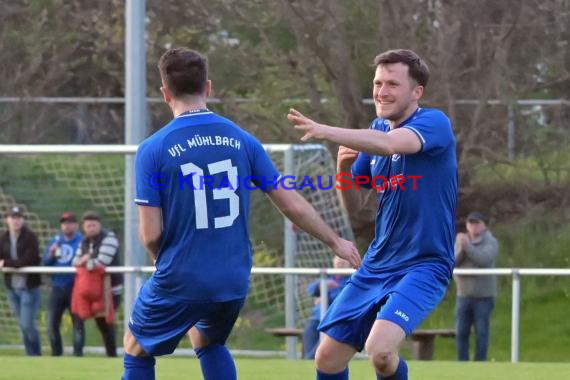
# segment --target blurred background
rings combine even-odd
[[[442,109],[451,117],[458,142],[460,192],[457,217],[458,231],[462,230],[467,212],[480,209],[490,217],[490,227],[501,244],[497,267],[568,268],[570,259],[570,2],[566,0],[491,1],[389,0],[208,0],[146,0],[147,129],[154,132],[171,119],[169,108],[161,103],[156,61],[169,47],[186,46],[207,54],[215,92],[210,108],[230,118],[265,143],[298,143],[298,135],[284,117],[291,106],[323,122],[348,128],[366,128],[375,115],[371,98],[374,56],[390,48],[408,48],[417,52],[431,67],[431,77],[421,104]],[[0,144],[124,144],[125,12],[124,0],[0,0]],[[122,155],[86,156],[0,156],[0,202],[3,211],[12,202],[25,205],[37,230],[41,231],[42,249],[58,225],[58,216],[66,209],[80,214],[88,208],[100,211],[106,225],[123,237],[124,162]],[[570,324],[566,323],[570,297],[570,281],[563,277],[525,277],[522,286],[521,323],[521,361],[561,361],[570,358]],[[264,280],[256,288],[255,275],[252,289],[270,289],[272,298],[263,300],[252,297],[233,334],[231,347],[282,350],[284,342],[263,332],[263,328],[283,325],[282,278]],[[259,198],[251,229],[257,250],[256,266],[283,266],[283,221]],[[510,338],[510,279],[506,277],[499,279],[499,294],[492,324],[490,359],[508,361]],[[297,164],[298,174],[334,174],[336,147],[328,146],[331,151],[315,158],[305,155]],[[443,303],[422,327],[453,328],[455,292],[452,284]],[[348,236],[354,232],[364,252],[373,227],[371,218],[364,222],[351,210],[347,210],[355,231],[344,220],[335,227]],[[454,341],[441,340],[434,356],[438,359],[455,359]],[[0,327],[0,344],[18,343],[17,326]],[[327,267],[331,262],[322,254],[298,265]],[[87,345],[101,345],[97,331],[91,325]],[[311,305],[299,306],[301,324]],[[4,320],[11,318],[6,304],[0,308]],[[64,327],[69,334],[70,320]]]

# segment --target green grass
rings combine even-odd
[[[570,364],[559,364],[545,363],[537,364],[523,363],[519,364],[497,363],[409,362],[410,380],[454,380],[458,379],[471,380],[479,379],[492,380],[514,379],[521,380],[534,380],[542,378],[552,380],[570,379]],[[85,380],[118,379],[122,372],[122,360],[95,357],[73,358],[52,358],[0,357],[0,380],[63,380],[80,379]],[[309,361],[289,361],[282,359],[237,359],[238,378],[249,380],[279,380],[314,379],[313,363]],[[160,358],[157,363],[157,378],[173,380],[181,379],[202,379],[198,361],[194,358]],[[366,360],[352,361],[350,368],[352,380],[373,378],[373,371]]]

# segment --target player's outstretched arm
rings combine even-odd
[[[305,116],[292,108],[286,118],[294,124],[295,129],[299,130],[305,134],[301,137],[301,141],[305,142],[311,139],[320,139],[330,141],[358,151],[374,155],[413,154],[419,152],[422,147],[421,143],[417,135],[411,130],[404,128],[398,128],[386,133],[372,129],[351,129],[341,128],[320,124]]]
[[[287,190],[280,187],[278,187],[267,194],[276,207],[297,226],[308,233],[317,238],[330,247],[336,255],[348,261],[354,268],[358,268],[361,263],[360,255],[357,249],[353,243],[338,236],[324,221],[313,207],[299,194],[293,190]]]
[[[162,231],[162,221],[161,208],[157,207],[143,206],[139,206],[139,218],[140,222],[139,231],[140,237],[143,244],[149,253],[152,260],[155,261],[157,257]]]

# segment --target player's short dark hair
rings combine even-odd
[[[416,53],[411,50],[405,49],[396,49],[387,51],[376,56],[374,60],[374,67],[381,65],[400,63],[407,65],[409,69],[409,74],[411,78],[415,80],[415,82],[424,87],[428,84],[430,72],[427,65]]]
[[[164,84],[171,92],[176,99],[187,95],[197,95],[202,93],[205,87],[207,81],[208,75],[207,59],[199,53],[193,50],[185,48],[173,48],[165,52],[161,57],[158,64],[161,78]]]

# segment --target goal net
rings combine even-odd
[[[0,178],[0,213],[15,204],[22,206],[26,212],[26,224],[39,236],[42,255],[50,237],[58,232],[60,215],[64,211],[71,211],[79,215],[88,210],[95,210],[102,216],[103,226],[114,231],[122,241],[124,234],[124,188],[125,184],[124,155],[115,153],[93,154],[5,154],[0,149],[0,169],[3,174]],[[314,186],[305,186],[299,192],[315,207],[330,226],[343,237],[353,239],[348,219],[340,205],[334,187],[335,164],[327,149],[318,145],[295,146],[267,146],[266,148],[273,161],[283,174],[296,176],[297,188],[304,178],[308,178]],[[263,340],[264,329],[270,327],[285,326],[285,275],[253,274],[248,300],[234,331],[230,344],[235,348],[260,349],[272,347],[276,342]],[[254,191],[251,200],[250,233],[255,250],[254,257],[254,267],[285,267],[284,248],[285,224],[283,218],[260,191]],[[326,246],[302,231],[294,230],[295,267],[331,267],[333,254]],[[0,284],[0,345],[21,344],[17,322],[10,311],[3,280]],[[316,276],[295,276],[296,325],[303,327],[312,310],[314,301],[307,293],[306,287]],[[46,327],[49,292],[49,276],[44,275],[42,290],[42,305],[38,322],[43,346],[48,347]],[[71,320],[66,314],[62,324],[62,332],[65,344],[70,346]],[[87,345],[102,345],[97,331],[87,334]],[[322,185],[331,189],[318,189],[318,177]],[[259,334],[259,339],[252,338],[252,334]],[[123,315],[120,309],[118,318],[122,319]],[[121,330],[123,324],[119,322],[117,326]],[[4,231],[6,226],[2,217]],[[289,156],[286,163],[286,151]]]

